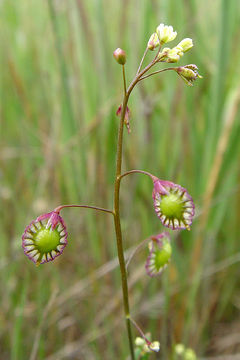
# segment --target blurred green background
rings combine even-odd
[[[47,212],[64,203],[81,203],[107,207],[112,207],[118,120],[115,114],[122,97],[121,69],[112,56],[113,50],[119,46],[125,49],[128,57],[126,67],[128,83],[133,78],[149,37],[160,22],[171,25],[178,31],[178,38],[168,46],[174,46],[185,37],[192,37],[195,47],[181,59],[180,64],[196,63],[203,78],[188,88],[175,73],[168,72],[141,82],[133,92],[129,104],[132,115],[130,136],[125,129],[123,169],[127,170],[135,168],[149,171],[163,179],[169,179],[187,188],[195,200],[197,212],[191,231],[171,232],[174,251],[171,263],[161,278],[150,279],[145,273],[144,264],[148,252],[146,248],[138,252],[132,261],[129,270],[130,302],[133,316],[146,332],[151,331],[153,339],[161,341],[161,352],[151,358],[169,359],[173,343],[181,342],[195,349],[200,359],[240,359],[240,251],[239,247],[240,233],[240,115],[240,45],[240,2],[236,0],[203,1],[191,0],[124,0],[120,1],[100,0],[0,0],[1,23],[0,28],[1,45],[0,164],[0,299],[0,359],[8,360],[43,359],[51,360],[68,359],[126,359],[129,353],[121,300],[120,280],[112,218],[107,214],[97,214],[90,210],[68,209],[63,211],[69,234],[69,244],[62,255],[53,262],[36,268],[23,253],[21,246],[21,236],[26,225],[41,213]],[[154,212],[151,195],[152,185],[148,177],[133,175],[123,179],[121,190],[121,208],[125,250],[130,251],[145,238],[164,230]],[[145,61],[150,61],[152,52]]]

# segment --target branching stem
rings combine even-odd
[[[124,65],[122,65],[122,69],[124,93],[119,127],[118,134],[115,178],[114,187],[114,209],[112,210],[94,206],[84,205],[62,205],[53,210],[58,213],[63,209],[75,207],[80,208],[86,208],[112,214],[114,217],[115,230],[119,263],[121,275],[123,301],[129,345],[130,348],[131,360],[135,360],[133,339],[131,329],[131,321],[141,334],[148,344],[149,342],[145,337],[141,330],[135,322],[135,321],[131,319],[130,313],[128,288],[126,264],[125,263],[123,246],[121,225],[120,216],[120,204],[119,200],[120,196],[120,183],[122,178],[133,173],[141,173],[150,176],[153,180],[153,175],[147,172],[139,170],[132,170],[121,174],[122,164],[123,140],[124,119],[126,114],[129,97],[133,89],[137,83],[147,77],[143,75],[155,65],[158,61],[157,57],[160,49],[154,59],[141,71],[141,68],[148,49],[147,47],[142,58],[135,77],[128,87],[126,85],[126,78]]]
[[[142,77],[139,79],[140,81],[152,76],[156,74],[170,70],[174,70],[176,71],[174,67],[169,67],[171,68],[167,68],[156,71],[147,75]]]
[[[121,274],[122,287],[123,301],[129,344],[131,357],[131,360],[135,360],[133,340],[132,336],[130,318],[129,297],[128,290],[128,286],[126,266],[124,256],[123,246],[121,225],[120,216],[120,204],[119,200],[120,194],[120,182],[122,177],[127,175],[133,172],[145,173],[151,176],[149,173],[135,170],[129,172],[121,175],[122,163],[123,141],[123,134],[125,114],[126,114],[129,97],[132,91],[135,86],[140,80],[142,76],[156,64],[157,60],[157,55],[142,71],[140,71],[141,65],[138,72],[126,91],[125,77],[124,66],[123,69],[124,95],[123,99],[121,115],[118,133],[117,149],[116,164],[116,169],[114,187],[114,218],[115,230],[117,245],[118,256]],[[143,62],[145,55],[144,55],[141,62]]]
[[[151,345],[151,343],[146,337],[141,329],[137,323],[130,317],[131,318],[129,318],[132,324],[133,324],[140,334],[142,338],[146,341],[147,345]]]
[[[137,71],[136,75],[138,75],[140,71],[144,60],[148,51],[148,45],[145,50],[142,58]]]

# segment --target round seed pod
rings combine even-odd
[[[31,222],[26,228],[22,236],[22,246],[26,255],[32,261],[37,265],[38,265],[54,260],[57,256],[61,255],[63,251],[67,244],[67,235],[66,227],[64,221],[61,216],[57,213],[53,211],[49,213],[41,215],[36,219]]]

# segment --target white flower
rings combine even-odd
[[[139,337],[138,336],[135,340],[135,344],[136,346],[140,346],[141,347],[145,345],[145,340],[143,338]]]
[[[172,49],[168,48],[164,48],[162,52],[158,55],[159,61],[171,63],[174,63],[180,60],[180,56],[181,58],[183,56],[183,52],[181,47],[177,46]]]
[[[157,341],[155,341],[150,344],[152,345],[149,345],[149,349],[155,352],[159,352],[160,350],[160,343]]]
[[[157,34],[161,45],[162,44],[172,41],[173,40],[174,40],[177,35],[177,34],[176,30],[174,33],[172,26],[168,26],[161,23],[157,28],[156,31]]]
[[[176,46],[182,48],[182,50],[184,53],[191,49],[193,46],[193,42],[191,38],[186,38],[184,39]]]

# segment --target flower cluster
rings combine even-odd
[[[186,38],[179,42],[175,47],[172,48],[164,47],[160,53],[160,47],[164,44],[170,42],[176,38],[178,32],[173,31],[173,27],[165,25],[161,23],[157,28],[155,33],[152,34],[148,42],[148,50],[154,50],[159,47],[159,50],[157,56],[157,61],[159,62],[174,63],[178,62],[183,55],[193,47],[193,42],[191,38]],[[186,65],[185,67],[181,67],[176,69],[178,73],[188,85],[192,86],[193,81],[199,78],[203,78],[198,74],[196,65]]]
[[[173,40],[174,40],[177,35],[177,31],[173,31],[173,27],[171,26],[167,26],[162,23],[157,27],[157,28],[155,33],[152,34],[148,42],[148,48],[149,50],[153,50],[160,46]]]
[[[155,33],[152,34],[148,42],[148,49],[151,50],[155,50],[157,47],[169,42],[173,41],[176,37],[178,32],[174,31],[172,26],[168,26],[161,23],[157,28]],[[178,61],[182,55],[193,47],[193,43],[192,39],[188,38],[184,38],[178,45],[171,49],[169,48],[164,48],[162,52],[158,55],[159,61],[171,62],[175,62]]]
[[[186,52],[192,48],[193,47],[193,43],[192,39],[188,38],[186,38],[182,40],[178,45],[171,49],[169,48],[164,48],[163,50],[158,56],[159,61],[164,62],[170,63],[174,63],[180,60],[180,59],[184,54]]]
[[[29,258],[32,261],[37,265],[45,263],[53,260],[62,253],[67,244],[67,233],[65,224],[63,218],[56,212],[54,211],[49,213],[41,215],[36,219],[31,222],[26,228],[22,237],[22,245],[24,252]]]
[[[157,341],[152,341],[148,340],[152,336],[149,334],[145,334],[147,335],[143,337],[145,338],[139,337],[138,336],[135,340],[135,344],[136,346],[135,351],[135,355],[137,359],[144,357],[144,359],[148,359],[148,355],[153,351],[155,352],[159,352],[160,350],[160,343]]]

